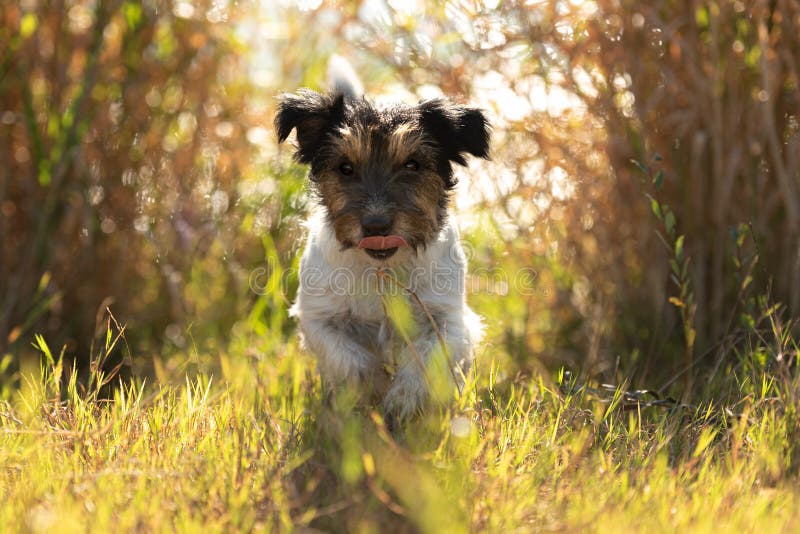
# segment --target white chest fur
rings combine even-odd
[[[345,382],[372,384],[374,394],[383,395],[385,366],[387,358],[398,365],[383,403],[402,414],[412,413],[424,403],[427,395],[426,363],[441,345],[442,337],[446,345],[445,355],[458,385],[473,360],[474,348],[482,334],[481,319],[466,305],[465,290],[466,259],[455,226],[448,224],[442,229],[436,240],[417,252],[402,248],[387,262],[374,261],[359,249],[342,250],[332,231],[322,218],[311,218],[309,236],[301,261],[299,294],[290,313],[299,320],[305,346],[316,354],[323,381],[332,389]],[[397,335],[392,342],[384,307],[386,291],[408,298],[417,325],[415,339],[404,338],[398,346]]]

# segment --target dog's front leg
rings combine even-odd
[[[412,343],[401,350],[398,363],[399,367],[392,384],[384,400],[384,408],[387,416],[401,420],[406,420],[421,412],[430,401],[432,395],[445,400],[453,393],[456,387],[462,388],[464,374],[468,372],[473,358],[473,348],[481,333],[480,319],[467,307],[435,315],[436,330],[426,317],[419,319],[421,333]],[[442,349],[440,335],[444,338],[446,349]]]
[[[300,321],[304,343],[318,358],[318,364],[323,383],[329,393],[350,385],[355,392],[367,391],[373,394],[385,389],[386,378],[381,355],[376,353],[376,347],[368,348],[349,332],[330,319],[304,319]]]

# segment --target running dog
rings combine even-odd
[[[280,96],[275,122],[279,143],[296,130],[296,161],[309,165],[308,181],[314,207],[308,221],[309,234],[300,263],[300,286],[291,314],[298,319],[304,345],[316,355],[325,391],[335,393],[339,388],[354,387],[374,403],[381,403],[388,421],[407,421],[426,409],[433,397],[431,373],[443,367],[435,361],[447,360],[449,385],[460,388],[474,358],[475,347],[482,335],[482,319],[468,307],[465,297],[466,258],[456,228],[447,214],[454,185],[453,164],[466,165],[466,154],[488,159],[490,127],[484,112],[439,98],[411,105],[380,106],[358,93],[353,84],[338,82],[332,92],[322,93],[304,89]],[[406,298],[409,321],[402,325],[387,319],[387,301],[393,292]]]

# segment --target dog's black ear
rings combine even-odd
[[[440,147],[441,155],[451,161],[462,165],[466,165],[464,154],[468,153],[481,158],[488,158],[490,130],[489,124],[483,112],[476,108],[471,108],[453,104],[445,99],[433,99],[419,104],[420,119],[423,128]]]
[[[301,163],[311,163],[318,152],[325,137],[335,125],[341,123],[344,117],[344,96],[340,94],[321,94],[311,90],[303,89],[294,94],[284,94],[278,97],[279,101],[277,113],[274,122],[279,142],[283,142],[295,128],[297,132],[297,150],[294,157]]]

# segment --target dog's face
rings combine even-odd
[[[374,259],[381,261],[393,256],[400,246],[408,246],[413,250],[423,247],[438,234],[445,220],[449,194],[454,186],[452,163],[465,164],[465,153],[488,157],[489,126],[483,113],[476,109],[459,106],[442,99],[429,100],[416,106],[400,105],[386,109],[378,109],[366,99],[303,90],[295,94],[281,96],[275,123],[279,141],[284,141],[294,128],[297,132],[296,160],[311,165],[309,175],[313,190],[326,210],[328,219],[343,249],[358,247]]]

